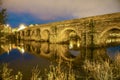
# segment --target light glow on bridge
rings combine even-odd
[[[23,55],[25,51],[23,47],[17,47],[18,51],[19,50]]]
[[[78,39],[77,43],[77,47],[80,47],[80,43]]]
[[[6,24],[5,27],[10,27],[10,25],[8,24]]]
[[[116,39],[109,39],[105,42],[107,43],[118,42],[120,42],[120,38]]]
[[[72,49],[73,47],[73,42],[71,41],[70,40],[69,49]]]
[[[115,37],[117,37],[115,36],[120,37],[120,33],[112,33],[108,35]]]
[[[18,27],[18,31],[25,29],[27,27],[23,24],[20,24],[19,29]]]

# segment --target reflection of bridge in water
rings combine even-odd
[[[42,43],[33,41],[28,41],[30,42],[26,41],[24,41],[22,42],[17,44],[17,47],[19,47],[21,51],[24,49],[24,52],[30,53],[35,55],[43,57],[49,59],[56,59],[54,58],[58,59],[56,58],[61,57],[64,59],[69,61],[73,61],[75,57],[74,55],[70,54],[69,50],[69,46],[66,44],[51,44],[47,42]]]
[[[70,49],[69,45],[65,44],[52,44],[45,42],[47,43],[43,43],[32,41],[20,41],[20,42],[18,41],[17,43],[9,44],[9,45],[7,44],[1,45],[1,48],[3,48],[5,52],[5,49],[9,54],[10,50],[14,49],[18,49],[24,56],[24,53],[28,53],[41,57],[53,60],[55,60],[59,58],[60,58],[66,61],[74,61],[80,63],[78,62],[82,62],[82,60],[89,59],[100,60],[100,59],[104,60],[109,58],[107,54],[106,53],[106,48],[92,49],[88,48],[84,48],[80,49],[81,48],[74,47]],[[75,53],[75,52],[77,52],[76,56]]]
[[[113,13],[115,14],[110,14],[98,16],[91,17],[79,19],[69,20],[59,22],[49,23],[50,24],[35,25],[31,27],[28,26],[28,27],[23,30],[18,31],[16,34],[16,38],[21,40],[38,41],[47,41],[51,43],[65,43],[63,42],[71,43],[72,41],[73,40],[80,44],[78,45],[81,46],[88,46],[92,44],[92,43],[97,46],[110,44],[115,43],[120,43],[120,13]]]

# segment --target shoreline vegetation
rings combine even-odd
[[[119,80],[120,78],[120,55],[119,53],[115,56],[114,60],[110,61],[109,60],[107,61],[91,61],[86,59],[83,63],[82,68],[81,66],[82,70],[81,72],[80,69],[76,75],[76,73],[72,67],[72,63],[68,63],[68,66],[70,67],[64,68],[62,62],[63,64],[62,60],[59,60],[57,65],[51,65],[50,64],[49,69],[45,69],[43,74],[42,72],[41,74],[41,71],[39,67],[40,66],[35,66],[31,71],[31,77],[29,77],[29,80]],[[4,65],[3,63],[2,70],[0,70],[0,80],[24,80],[24,76],[22,72],[18,71],[17,74],[14,74],[12,73],[13,69],[9,68],[9,66],[6,62]],[[80,75],[82,73],[85,75]]]

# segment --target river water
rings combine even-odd
[[[8,63],[10,68],[11,68],[15,71],[13,71],[14,75],[17,71],[23,72],[21,73],[25,76],[22,77],[26,80],[31,76],[31,72],[33,67],[38,65],[39,66],[41,70],[45,70],[44,69],[49,67],[49,65],[54,64],[56,64],[57,60],[57,58],[61,58],[65,62],[72,62],[75,69],[82,65],[81,63],[87,59],[94,60],[104,59],[102,60],[112,59],[110,60],[114,59],[114,56],[120,52],[120,46],[114,46],[98,48],[92,49],[94,48],[81,48],[78,46],[72,46],[68,44],[51,44],[47,42],[43,42],[27,41],[19,41],[13,42],[7,41],[5,42],[1,42],[0,45],[0,65],[2,65],[4,63]]]

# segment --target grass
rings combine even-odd
[[[86,60],[83,67],[87,75],[86,78],[89,80],[89,79],[98,80],[113,80],[113,76],[111,64],[110,65],[109,61],[106,61],[102,63],[95,62],[91,62],[87,60]]]
[[[12,72],[13,70],[7,66],[9,65],[7,64],[3,64],[3,68],[1,72],[1,79],[4,80],[22,80],[22,73],[20,72],[16,73],[18,74],[13,75]]]
[[[72,69],[71,69],[71,67],[68,68],[68,70],[66,69],[66,70],[63,70],[61,66],[61,63],[57,66],[52,65],[50,66],[50,71],[48,72],[47,77],[49,78],[47,80],[75,80],[75,75]],[[67,72],[66,72],[67,71]]]
[[[39,71],[38,66],[37,66],[32,69],[32,73],[31,80],[43,80],[41,78],[43,77],[40,77],[40,69]]]
[[[120,54],[117,54],[112,62],[108,60],[109,61],[105,61],[99,62],[93,61],[85,60],[83,67],[84,70],[87,75],[86,74],[86,79],[89,80],[89,79],[96,80],[119,80],[120,78]]]
[[[113,61],[99,61],[101,62],[95,61],[85,60],[83,65],[82,68],[84,72],[85,75],[83,77],[82,75],[83,79],[84,80],[119,80],[120,78],[120,54],[117,54],[114,59]],[[44,70],[44,74],[43,74],[38,66],[36,66],[32,69],[31,74],[30,80],[80,80],[76,78],[76,74],[72,68],[71,63],[68,63],[68,67],[69,66],[67,69],[63,67],[63,61],[61,60],[59,60],[57,65],[50,65],[49,68]],[[17,72],[19,73],[13,75],[12,72],[13,70],[8,67],[8,64],[4,64],[2,69],[1,72],[1,79],[4,80],[23,80],[24,74],[23,76],[21,72]],[[81,72],[80,70],[79,72]],[[79,75],[78,73],[77,75]]]
[[[59,59],[58,63],[55,67],[55,65],[51,65],[49,66],[49,70],[47,69],[45,69],[45,71],[44,75],[45,73],[44,77],[40,75],[43,73],[40,73],[40,69],[38,67],[37,65],[34,69],[33,67],[32,73],[32,77],[31,80],[75,80],[75,75],[72,69],[71,68],[70,64],[69,63],[69,67],[67,71],[65,70],[67,69],[63,69],[62,64],[63,63],[61,59]]]

